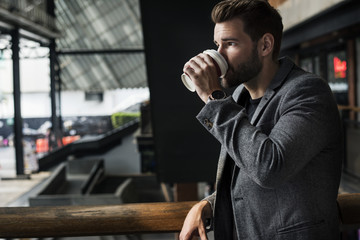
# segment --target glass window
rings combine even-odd
[[[355,176],[360,177],[360,150],[358,146],[360,141],[360,123],[359,121],[360,113],[358,113],[358,118],[357,122],[353,121],[345,121],[346,130],[345,134],[346,138],[346,158],[344,164],[345,170]],[[357,90],[357,96],[360,92],[360,38],[356,38],[356,66],[357,70],[356,83],[357,87],[356,92]],[[360,106],[360,98],[357,98],[357,106]]]
[[[306,71],[309,72],[319,75],[320,75],[320,60],[319,56],[313,56],[315,57],[310,57],[304,58],[300,60],[300,67]]]
[[[14,111],[13,82],[12,65],[12,61],[11,44],[10,46],[11,37],[8,35],[0,35],[0,178],[14,177],[16,175],[15,164],[14,134],[13,128],[14,122]]]
[[[321,75],[320,66],[320,58],[321,57],[318,56],[314,57],[313,61],[314,63],[314,72],[312,72],[318,75]]]
[[[356,39],[356,74],[357,72],[356,81],[356,85],[357,87],[356,92],[357,100],[356,104],[359,108],[360,104],[360,96],[359,98],[360,90],[360,37]],[[360,119],[360,113],[358,113],[358,119]]]
[[[345,49],[340,51],[332,52],[327,55],[327,79],[330,86],[334,94],[339,105],[348,105],[348,92],[347,69],[347,63]]]
[[[300,67],[306,71],[308,72],[312,72],[314,71],[313,62],[312,58],[310,56],[309,58],[305,58],[301,60],[300,61]]]

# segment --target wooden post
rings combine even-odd
[[[194,201],[198,200],[198,188],[197,183],[176,183],[174,189],[174,198],[175,202],[190,201]]]
[[[174,198],[175,202],[192,201],[198,200],[198,184],[196,183],[176,183],[174,187]],[[178,233],[175,234],[175,239],[178,239]],[[197,237],[193,237],[192,240],[195,240],[196,238]]]
[[[351,107],[355,107],[356,103],[356,70],[355,57],[356,59],[355,52],[355,39],[351,39],[347,41],[347,54],[348,70],[347,68],[348,74],[347,78],[348,80],[348,96],[349,106]],[[350,111],[349,116],[350,120],[355,120],[355,113],[354,111]]]
[[[341,194],[339,195],[337,200],[339,208],[339,213],[341,222],[340,225],[340,230],[353,229],[359,229],[360,227],[360,193],[348,193],[346,194]]]

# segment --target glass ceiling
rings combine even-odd
[[[139,0],[56,0],[56,23],[63,37],[56,39],[57,49],[59,53],[60,70],[62,85],[62,90],[103,91],[110,89],[147,87],[144,47],[140,15]]]

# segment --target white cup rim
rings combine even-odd
[[[192,92],[195,92],[195,85],[192,81],[189,76],[187,76],[184,72],[181,76],[182,81],[186,88]]]

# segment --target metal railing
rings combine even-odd
[[[188,211],[197,202],[172,202],[170,203],[147,203],[115,205],[99,206],[76,206],[42,207],[10,207],[0,208],[0,238],[30,238],[53,237],[90,236],[117,235],[129,234],[179,232]],[[338,198],[339,210],[341,223],[339,227],[343,230],[356,229],[360,228],[360,193],[353,194],[340,194]]]
[[[37,1],[36,4],[32,1],[20,0],[0,0],[0,7],[5,9],[12,13],[15,13],[31,21],[41,25],[50,29],[56,30],[55,18],[46,13],[46,10],[42,8],[46,5],[45,1]]]

